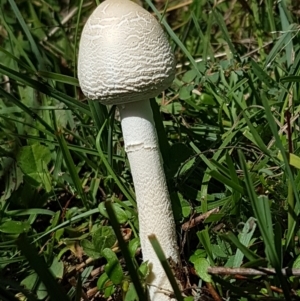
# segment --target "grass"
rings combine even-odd
[[[176,79],[170,89],[151,102],[156,124],[177,226],[183,269],[178,271],[187,281],[178,299],[188,301],[202,298],[208,300],[295,300],[299,298],[299,255],[300,169],[299,126],[300,98],[299,5],[291,1],[210,1],[204,0],[159,2],[156,7],[150,0],[145,0],[144,6],[155,13],[167,31],[177,59]],[[130,170],[125,154],[119,121],[114,119],[115,111],[83,98],[76,77],[76,59],[80,32],[87,17],[96,6],[95,2],[26,1],[7,0],[0,3],[0,156],[0,300],[43,300],[52,296],[53,290],[60,291],[60,300],[106,300],[112,296],[117,300],[134,300],[142,296],[148,271],[147,263],[141,263],[136,206]],[[265,275],[230,274],[230,268],[275,269]],[[154,238],[152,240],[165,267],[169,267]],[[224,274],[212,273],[217,266],[226,269]]]

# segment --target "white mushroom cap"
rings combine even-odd
[[[125,0],[106,0],[99,5],[89,18],[83,29],[79,48],[78,61],[78,77],[82,91],[89,99],[97,99],[104,104],[120,104],[128,102],[132,102],[157,96],[160,92],[169,87],[174,78],[174,56],[165,34],[159,23],[151,14],[135,3]]]

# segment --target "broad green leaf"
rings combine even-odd
[[[222,258],[225,258],[225,260],[228,256],[221,247],[222,246],[216,245],[212,245],[211,248],[212,248],[212,252],[214,255],[214,256]]]
[[[294,154],[290,153],[291,154],[287,154],[287,157],[290,165],[298,169],[300,169],[300,157]],[[284,161],[282,154],[279,151],[278,155],[278,159],[282,161]]]
[[[196,250],[193,255],[190,256],[189,261],[193,263],[195,263],[198,259],[199,258],[205,258],[207,255],[206,251],[202,249],[196,249]]]
[[[134,286],[133,283],[130,283],[127,291],[125,297],[124,301],[135,301],[140,299],[138,297]]]
[[[179,194],[180,203],[182,212],[182,216],[185,218],[186,218],[190,215],[192,207],[191,209],[191,207],[190,203],[184,199],[183,198],[181,194]]]
[[[194,263],[194,267],[196,271],[200,278],[204,280],[206,282],[212,282],[211,277],[207,272],[207,270],[210,266],[208,261],[204,258],[198,258]]]
[[[179,97],[181,100],[185,100],[190,98],[191,97],[191,93],[193,89],[193,86],[182,86],[179,91]]]
[[[86,255],[92,258],[97,259],[101,257],[101,254],[92,242],[86,239],[83,239],[80,243],[82,248]]]
[[[21,166],[22,170],[25,174],[31,174],[38,170],[38,171],[42,170],[42,162],[46,163],[47,164],[49,163],[51,159],[51,155],[50,150],[46,147],[42,145],[38,144],[34,144],[29,146],[25,146],[20,149],[17,157],[19,165]]]
[[[41,282],[40,282],[37,274],[36,273],[32,273],[29,275],[21,281],[21,285],[26,286],[24,287],[30,291],[34,292],[39,300],[42,300],[46,298],[48,294],[45,285]]]
[[[54,256],[52,264],[50,267],[50,270],[52,273],[56,278],[62,279],[64,274],[64,266],[63,262],[58,260],[56,256],[55,258]]]
[[[182,80],[183,82],[187,83],[191,83],[196,77],[198,73],[195,69],[193,69],[188,71],[183,75]]]
[[[120,284],[124,276],[123,271],[118,258],[114,252],[110,249],[106,248],[102,251],[102,255],[106,258],[107,262],[107,263],[104,268],[106,273],[112,282],[116,285]]]
[[[183,110],[183,106],[178,102],[173,102],[171,103],[170,103],[166,105],[161,107],[162,112],[163,112],[174,115],[179,115]]]
[[[0,178],[3,184],[5,184],[5,188],[2,192],[2,194],[0,197],[0,201],[2,201],[6,200],[10,198],[13,192],[17,190],[23,181],[23,174],[21,170],[17,165],[15,160],[9,157],[5,157],[3,155],[1,159],[0,157]]]
[[[225,214],[219,213],[215,213],[210,215],[202,222],[205,224],[211,223],[214,222],[219,222],[223,217],[224,219]]]
[[[107,248],[111,248],[116,242],[116,238],[115,234],[113,230],[110,226],[102,226],[94,232],[92,236],[92,241],[95,248],[99,253],[100,254],[102,254],[103,249]]]
[[[240,234],[239,235],[239,239],[241,244],[245,245],[245,247],[248,247],[251,239],[252,239],[254,232],[256,228],[256,222],[254,218],[252,217],[250,217],[246,222]],[[243,261],[244,257],[244,255],[243,253],[239,248],[236,252],[234,259],[233,267],[240,267]]]
[[[200,98],[199,104],[204,105],[208,105],[212,106],[216,105],[216,101],[214,99],[211,95],[205,93],[201,93]]]
[[[98,279],[97,284],[97,288],[100,290],[104,289],[106,284],[109,280],[109,279],[108,275],[104,272]]]
[[[128,221],[128,217],[125,210],[121,208],[120,204],[114,203],[112,205],[115,212],[116,216],[117,219],[120,224],[126,223]],[[107,214],[105,206],[103,202],[101,203],[100,203],[98,207],[99,211],[104,217],[108,218],[108,214]]]
[[[141,274],[142,278],[142,279],[146,279],[148,277],[150,270],[149,271],[149,266],[148,262],[143,262],[139,267],[139,273]]]
[[[134,237],[136,238],[131,239],[128,244],[128,249],[130,253],[132,258],[134,258],[137,250],[140,246],[140,239],[138,237]]]
[[[38,144],[35,144],[27,146],[21,147],[19,151],[17,156],[17,160],[18,164],[25,175],[31,180],[30,183],[34,185],[38,185],[42,184],[46,191],[49,192],[51,191],[51,177],[47,166],[51,159],[51,154],[49,149],[45,146]]]
[[[177,175],[180,176],[184,175],[187,172],[192,168],[196,160],[196,158],[194,157],[189,160],[190,161],[183,163],[185,164],[182,164],[178,171]]]
[[[85,253],[89,256],[96,259],[102,257],[102,250],[105,248],[111,248],[116,242],[116,238],[113,229],[109,226],[100,226],[99,228],[92,233],[92,241],[86,240],[88,239],[83,239],[81,242],[81,246],[82,246]]]
[[[293,266],[292,267],[296,269],[299,269],[300,267],[300,256],[299,254],[293,263]]]
[[[18,234],[25,233],[29,231],[31,227],[29,223],[27,222],[23,222],[10,220],[5,222],[0,225],[0,232],[8,234]]]
[[[114,293],[115,289],[115,288],[113,284],[106,273],[104,272],[99,278],[97,282],[97,287],[100,291],[104,291],[104,295],[106,299],[107,298],[111,296]]]

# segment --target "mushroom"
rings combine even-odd
[[[131,170],[135,189],[139,220],[139,232],[143,256],[143,260],[149,262],[150,272],[148,279],[150,301],[160,301],[171,300],[170,293],[172,289],[167,277],[150,243],[148,236],[154,234],[159,242],[167,258],[179,265],[180,261],[176,238],[175,224],[159,147],[158,140],[149,99],[156,96],[169,86],[174,79],[175,69],[174,56],[166,36],[160,25],[152,15],[137,4],[127,0],[106,0],[99,5],[86,22],[82,34],[79,47],[78,62],[78,76],[81,89],[87,98],[97,100],[106,105],[116,104],[119,108],[125,147]]]

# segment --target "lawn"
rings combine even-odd
[[[174,216],[182,266],[176,266],[158,250],[157,241],[153,242],[161,262],[175,279],[182,279],[179,291],[175,290],[176,299],[185,301],[202,300],[300,300],[300,250],[299,240],[300,188],[300,141],[299,137],[300,89],[300,4],[291,0],[230,0],[226,1],[198,0],[146,0],[139,3],[158,19],[167,35],[176,59],[176,77],[169,88],[150,100]],[[108,300],[143,301],[150,267],[142,261],[137,206],[131,170],[125,150],[118,108],[85,98],[77,78],[77,57],[82,28],[100,1],[16,0],[1,0],[0,5],[0,301],[33,300]]]

